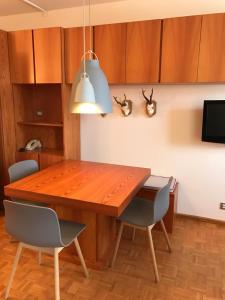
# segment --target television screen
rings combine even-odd
[[[203,114],[202,135],[202,141],[212,142],[219,143],[225,143],[225,100],[205,100],[204,103]]]

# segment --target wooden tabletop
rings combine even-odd
[[[92,162],[70,160],[66,160],[52,166],[6,186],[4,188],[5,195],[15,198],[52,204],[70,206],[85,210],[90,210],[99,213],[111,216],[119,216],[124,209],[133,197],[143,185],[150,175],[150,169],[143,168]]]

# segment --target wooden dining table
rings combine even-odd
[[[45,203],[57,211],[59,218],[73,221],[83,223],[87,225],[86,230],[82,232],[79,238],[83,253],[88,265],[92,267],[101,268],[105,267],[110,257],[110,254],[113,249],[116,232],[116,217],[120,215],[148,178],[151,172],[149,168],[145,168],[102,163],[74,160],[65,160],[8,185],[4,187],[5,196],[20,199]],[[75,250],[71,247],[67,251],[65,250],[63,255],[66,260],[74,261]]]

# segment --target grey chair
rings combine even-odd
[[[135,228],[147,230],[150,248],[153,264],[156,282],[160,281],[159,280],[159,275],[156,260],[154,248],[151,231],[155,224],[160,221],[166,240],[168,246],[168,250],[171,252],[172,250],[168,235],[164,225],[163,218],[167,211],[169,206],[169,199],[170,185],[173,178],[171,176],[168,182],[169,183],[157,191],[154,201],[153,201],[138,197],[134,197],[134,198],[118,219],[121,221],[118,235],[114,252],[111,264],[112,268],[114,266],[120,242],[124,226],[126,225]]]
[[[11,183],[18,180],[23,178],[36,172],[39,171],[38,163],[34,160],[25,160],[23,161],[22,161],[15,163],[8,168],[8,172],[10,180]]]
[[[34,173],[39,171],[39,167],[37,161],[33,160],[25,160],[23,161],[22,161],[15,163],[8,168],[8,171],[10,182],[11,183],[28,176]],[[34,202],[28,201],[21,199],[12,198],[13,201],[15,201],[27,204],[31,204],[41,206],[45,206],[45,204],[43,203]]]
[[[6,231],[16,239],[20,241],[18,247],[12,270],[6,290],[4,299],[8,298],[9,293],[15,273],[21,253],[23,248],[27,248],[43,252],[54,255],[54,265],[55,287],[55,299],[60,300],[59,271],[59,267],[58,254],[67,246],[74,242],[78,254],[86,277],[88,277],[88,272],[79,244],[77,237],[84,230],[86,226],[82,224],[67,221],[59,220],[54,210],[46,207],[35,206],[7,200],[4,200],[5,214],[5,221]]]

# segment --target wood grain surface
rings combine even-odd
[[[225,270],[224,266],[225,260],[224,250],[225,246],[225,224],[215,224],[185,217],[175,217],[174,231],[170,238],[172,245],[172,253],[168,252],[163,234],[158,231],[153,231],[153,237],[157,261],[160,272],[160,283],[155,285],[152,263],[147,242],[146,232],[136,229],[135,241],[131,242],[131,234],[128,240],[123,235],[115,267],[102,271],[90,269],[90,276],[87,280],[83,275],[81,266],[65,261],[60,257],[60,284],[61,300],[163,300],[225,300],[225,294],[224,286]],[[16,272],[9,299],[14,300],[54,300],[54,279],[53,258],[47,255],[43,255],[43,262],[40,267],[37,262],[37,253],[28,250],[24,250]],[[6,287],[18,244],[10,242],[11,238],[5,231],[3,215],[0,219],[0,238],[1,242],[0,261],[1,270],[0,275],[0,298],[3,299],[3,294]],[[82,233],[78,238],[80,243],[82,237]]]
[[[35,83],[34,70],[34,62],[33,45],[33,41],[32,30],[21,30],[19,31],[9,32],[8,35],[9,54],[11,82],[14,83]]]
[[[99,25],[94,27],[94,48],[100,62],[100,66],[103,70],[106,76],[109,83],[114,84],[125,83],[125,63],[126,41],[126,23],[121,23],[123,24],[119,24]]]
[[[224,52],[225,44],[225,13],[221,13],[223,14],[219,14],[205,15],[203,17],[202,28],[200,49],[198,79],[199,82],[225,82],[225,50]]]
[[[197,77],[198,63],[200,42],[201,24],[202,16],[193,16],[189,17],[184,17],[167,19],[163,20],[163,33],[162,48],[161,71],[161,82],[170,83],[189,83],[197,81]]]
[[[77,73],[80,68],[81,64],[81,60],[83,55],[83,28],[81,27],[77,27],[73,28],[65,28],[64,31],[65,43],[64,41],[65,47],[65,77],[66,83],[71,83],[74,81],[76,73]],[[92,48],[90,44],[91,41],[92,41],[93,44],[93,30],[89,31],[89,27],[87,27],[86,30],[86,51]],[[92,36],[91,40],[90,39],[90,33]],[[88,56],[86,56],[87,60]]]
[[[131,199],[141,187],[150,175],[150,169],[99,163],[80,161],[66,160],[16,182],[5,187],[5,195],[22,199],[32,200],[41,202],[43,201],[50,204],[63,205],[67,205],[111,216],[119,216]]]
[[[37,29],[33,30],[34,42],[35,67],[35,71],[36,83],[62,83],[62,51],[61,32],[61,28],[43,28],[41,29]]]
[[[152,21],[131,22],[127,23],[126,53],[126,83],[154,83],[159,82],[159,73],[160,55],[161,33],[161,20],[154,20]]]

